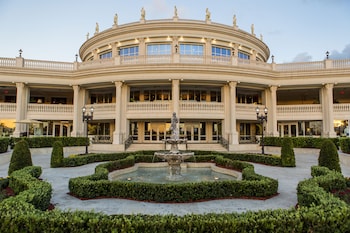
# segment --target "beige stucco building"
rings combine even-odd
[[[94,108],[93,120],[88,122],[88,131],[94,147],[109,150],[124,150],[126,144],[131,143],[133,149],[152,148],[156,149],[163,148],[163,139],[170,137],[170,121],[173,111],[178,116],[180,137],[186,138],[190,149],[223,149],[227,144],[229,151],[256,146],[257,138],[264,127],[266,136],[311,136],[334,137],[348,133],[346,127],[350,118],[350,60],[333,60],[326,58],[322,61],[278,64],[267,62],[270,57],[269,46],[254,34],[254,24],[249,32],[239,29],[234,18],[232,25],[223,25],[211,21],[210,14],[205,16],[203,20],[190,20],[180,19],[175,11],[173,19],[157,20],[147,20],[142,14],[140,21],[119,26],[116,17],[111,28],[101,31],[97,23],[94,35],[87,38],[80,48],[79,55],[81,62],[57,62],[25,59],[21,54],[15,58],[0,58],[0,113],[3,135],[8,131],[14,136],[33,135],[60,136],[86,136],[85,124],[82,120],[82,108]],[[268,109],[268,120],[263,128],[257,123],[256,106],[263,110],[266,105]],[[15,125],[14,131],[8,130]],[[13,126],[8,124],[15,121]]]

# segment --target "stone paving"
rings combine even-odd
[[[71,168],[50,168],[50,150],[46,153],[32,153],[33,164],[43,168],[43,173],[41,177],[46,181],[51,183],[53,188],[53,194],[51,202],[59,209],[64,210],[91,210],[108,214],[166,214],[183,215],[193,213],[197,214],[212,213],[227,213],[234,212],[241,213],[247,211],[253,211],[282,208],[284,209],[293,208],[297,203],[296,188],[299,181],[310,178],[310,167],[317,164],[318,150],[312,149],[296,150],[296,160],[297,166],[293,168],[272,167],[258,164],[254,164],[256,173],[277,179],[279,182],[279,195],[267,200],[254,200],[238,199],[216,200],[184,204],[174,204],[152,203],[120,199],[106,199],[86,200],[82,201],[67,194],[68,192],[68,182],[70,178],[92,174],[97,163]],[[8,165],[12,152],[10,151],[0,155],[0,177],[7,177]],[[350,155],[339,153],[342,161],[341,165],[344,176],[350,177],[350,166],[347,162]]]

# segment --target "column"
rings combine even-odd
[[[179,113],[180,103],[179,99],[180,95],[180,80],[172,80],[172,99],[173,107],[172,105],[173,112],[175,112],[177,117],[179,118]]]
[[[83,134],[81,113],[82,103],[82,98],[78,98],[80,97],[80,86],[78,85],[73,85],[74,96],[73,97],[73,131],[71,132],[71,136],[76,137],[77,137]]]
[[[277,86],[270,86],[269,89],[269,95],[267,98],[266,105],[268,109],[268,113],[267,130],[267,135],[265,136],[271,136],[278,137],[279,135],[277,128],[277,93],[276,95],[277,90]]]
[[[139,55],[141,56],[145,56],[146,54],[146,48],[145,39],[143,38],[138,38],[139,44]]]
[[[26,98],[24,97],[26,96],[25,85],[24,83],[16,83],[17,92],[16,95],[16,122],[20,122],[19,121],[24,119],[25,115],[26,108],[24,108],[25,104],[24,102]],[[15,137],[19,137],[21,132],[23,132],[24,128],[24,125],[19,123],[16,123],[15,132],[14,130],[13,136]]]
[[[228,139],[230,145],[239,144],[238,135],[236,124],[236,92],[237,82],[229,82],[229,89],[230,93],[229,97],[230,109],[230,130],[231,138]]]
[[[122,84],[124,84],[120,81],[116,81],[115,83],[116,91],[116,102],[115,126],[115,130],[113,134],[113,144],[122,144],[121,127],[122,108]]]
[[[334,84],[325,84],[322,90],[322,102],[323,122],[323,136],[326,137],[336,137],[336,134],[334,130],[334,126],[333,121],[334,121],[333,108],[333,88]]]

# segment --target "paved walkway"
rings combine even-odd
[[[68,192],[68,180],[73,177],[88,175],[93,173],[96,163],[74,168],[50,168],[50,153],[44,154],[32,154],[33,164],[43,168],[43,173],[41,177],[52,184],[53,190],[53,196],[51,202],[58,208],[62,210],[93,210],[96,212],[101,212],[107,214],[168,214],[183,215],[193,213],[199,214],[210,213],[223,213],[252,211],[281,208],[286,209],[294,207],[297,203],[296,188],[299,181],[310,178],[310,167],[317,164],[318,153],[317,150],[304,150],[301,152],[296,152],[296,160],[297,166],[294,168],[284,168],[267,166],[258,164],[254,164],[256,173],[278,179],[279,183],[279,195],[267,200],[250,200],[240,199],[218,200],[209,201],[185,204],[173,204],[151,203],[119,199],[106,199],[88,200],[82,201],[67,194]],[[11,151],[0,155],[0,177],[7,177],[8,165],[11,155]],[[342,164],[342,171],[345,176],[350,177],[350,165]],[[340,157],[350,156],[340,153]]]

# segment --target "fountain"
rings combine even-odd
[[[187,158],[194,157],[194,153],[192,152],[179,150],[179,144],[186,143],[187,139],[179,139],[179,131],[177,126],[178,120],[175,113],[173,113],[170,130],[171,130],[171,137],[165,140],[166,143],[171,145],[170,150],[158,151],[154,153],[153,157],[157,157],[167,162],[168,163],[136,163],[133,167],[117,170],[109,173],[109,179],[113,181],[117,180],[121,181],[136,182],[156,183],[160,184],[175,183],[197,182],[210,181],[218,182],[226,180],[237,180],[241,179],[241,174],[235,171],[219,167],[214,164],[209,162],[193,163],[183,163]],[[187,168],[185,169],[181,175],[181,168]],[[164,174],[168,171],[168,175]]]
[[[176,114],[174,111],[171,121],[171,125],[170,129],[172,133],[171,138],[169,139],[165,139],[165,143],[171,145],[171,147],[169,151],[163,151],[155,152],[154,155],[155,156],[164,160],[167,161],[169,174],[166,179],[173,181],[177,181],[182,179],[181,170],[181,164],[184,160],[193,156],[194,156],[194,153],[192,152],[183,151],[179,151],[178,146],[179,144],[186,143],[187,139],[180,139],[179,136],[179,131],[177,126],[178,120],[177,116],[176,118]]]

